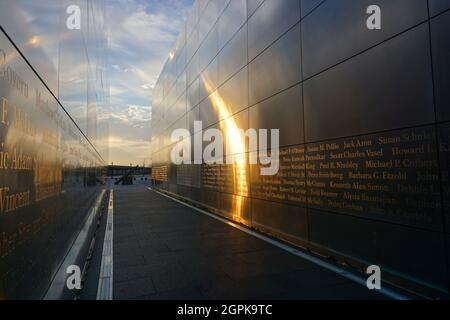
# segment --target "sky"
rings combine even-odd
[[[141,165],[145,162],[147,166],[150,162],[151,154],[150,144],[151,136],[151,121],[152,91],[164,64],[192,7],[194,0],[107,0],[107,10],[109,26],[109,72],[111,101],[110,116],[110,163],[126,165]]]

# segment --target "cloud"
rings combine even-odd
[[[151,115],[152,92],[169,52],[174,45],[183,24],[193,4],[193,0],[109,0],[107,4],[109,27],[109,67],[108,71],[110,82],[110,130],[111,134],[110,145],[110,157],[116,163],[128,164],[144,158],[150,159]]]
[[[110,115],[113,121],[115,120],[132,127],[137,128],[150,128],[151,124],[151,106],[129,105],[125,107],[120,107],[112,108]]]
[[[128,71],[128,69],[124,68],[126,69],[122,69],[119,65],[114,64],[116,65],[113,65],[111,66],[114,70],[119,72],[122,73],[127,73]]]
[[[107,67],[96,63],[95,56],[88,60],[80,36],[75,32],[60,28],[65,21],[54,17],[61,17],[62,10],[70,1],[41,0],[37,1],[23,0],[3,1],[9,7],[8,3],[21,9],[20,16],[6,15],[11,19],[25,21],[24,25],[33,37],[21,39],[22,43],[37,46],[42,53],[42,60],[49,60],[51,66],[46,70],[39,70],[48,77],[49,84],[54,86],[61,101],[83,131],[87,132],[89,122],[88,116],[94,114],[98,117],[99,125],[108,121],[110,125],[112,161],[126,164],[150,156],[151,118],[152,95],[155,84],[191,8],[194,0],[105,0],[106,16],[97,22],[107,24],[108,42]],[[87,106],[87,86],[93,84],[110,88],[110,98],[99,90],[95,92],[100,103],[88,113]],[[87,70],[96,76],[106,74],[108,79],[101,77],[101,83],[93,82],[85,76]],[[82,12],[86,12],[87,1],[77,1],[73,2],[82,6]],[[89,55],[104,54],[101,50],[89,49]],[[55,70],[59,70],[59,87],[56,86]],[[97,23],[88,31],[95,37]],[[88,102],[92,105],[96,98],[90,97]],[[107,109],[104,105],[107,101],[111,102]]]
[[[115,146],[110,151],[110,157],[115,164],[129,165],[131,163],[134,165],[141,165],[145,162],[147,164],[151,163],[151,151],[149,147],[149,142],[145,140],[141,139],[125,139],[120,136],[110,136],[109,144]]]

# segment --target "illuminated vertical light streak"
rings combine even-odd
[[[233,114],[229,109],[226,102],[216,89],[214,91],[211,82],[208,78],[208,76],[202,75],[202,80],[208,94],[214,110],[218,116],[220,121],[220,128],[227,140],[226,147],[226,155],[232,155],[232,160],[233,184],[234,194],[232,208],[233,219],[239,222],[244,222],[242,217],[243,213],[244,197],[248,196],[247,170],[246,165],[246,157],[245,136],[241,135],[240,130],[232,116]],[[226,165],[230,165],[228,162]]]

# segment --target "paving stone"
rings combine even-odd
[[[114,220],[114,297],[118,299],[151,299],[155,300],[170,299],[178,300],[189,299],[353,299],[378,299],[383,297],[337,274],[322,268],[272,245],[151,191],[140,185],[134,186],[120,186],[115,189],[114,213],[118,218]]]

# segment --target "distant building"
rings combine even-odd
[[[107,166],[107,170],[106,171],[107,177],[121,177],[127,174],[130,170],[131,169],[133,170],[132,175],[135,176],[146,176],[150,177],[150,176],[152,172],[152,168],[150,167],[135,167],[127,166],[113,165],[109,165],[111,166]]]

